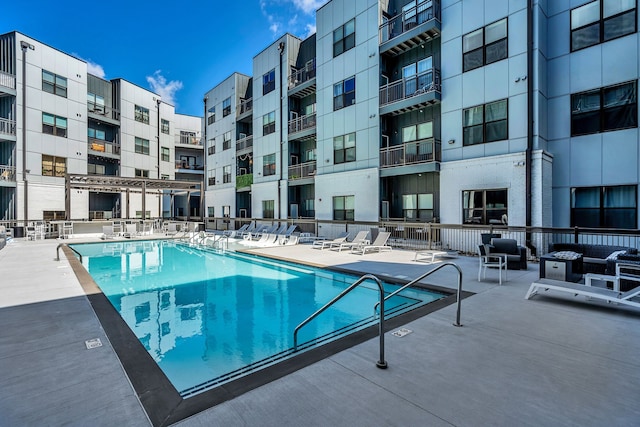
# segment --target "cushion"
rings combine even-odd
[[[620,251],[615,251],[609,255],[608,255],[606,259],[609,260],[613,260],[617,259],[619,255],[624,254],[627,252],[624,250],[618,250]]]
[[[554,257],[559,259],[568,260],[575,260],[582,256],[581,254],[575,252],[569,251],[561,251],[553,254]]]
[[[491,250],[496,253],[515,254],[519,254],[517,243],[516,239],[509,239],[495,238],[491,240],[494,248]]]

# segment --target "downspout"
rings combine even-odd
[[[203,145],[203,165],[204,173],[203,178],[201,182],[201,197],[200,202],[201,216],[205,225],[205,231],[207,226],[206,218],[208,217],[208,212],[206,212],[206,208],[205,197],[206,189],[205,184],[208,179],[208,173],[207,162],[208,158],[207,135],[207,96],[203,100],[204,107],[202,123]]]
[[[27,109],[26,104],[27,100],[26,79],[26,55],[27,49],[34,50],[35,48],[33,45],[25,41],[21,41],[20,43],[22,51],[22,119],[23,123],[22,130],[22,172],[24,191],[23,202],[24,214],[24,226],[28,226],[28,186],[26,160],[27,158],[26,152],[27,146],[26,142],[27,136]]]
[[[283,68],[283,61],[285,49],[285,43],[280,41],[278,48],[280,55],[279,84],[280,104],[279,108],[280,112],[280,137],[281,141],[280,146],[280,161],[278,189],[278,219],[282,219],[281,205],[283,173],[284,167],[283,160],[284,142],[284,135],[283,131],[285,119],[283,116],[283,82],[282,78]]]
[[[160,113],[161,99],[156,99],[157,107],[157,179],[161,178],[160,168],[161,164],[161,140],[160,142],[161,134],[161,120]],[[158,208],[159,217],[162,218],[162,213],[163,191],[162,191],[159,198],[158,203]],[[146,220],[146,215],[143,211],[143,216]]]
[[[533,62],[534,58],[534,41],[533,36],[534,2],[530,0],[527,10],[527,107],[527,115],[528,119],[527,128],[527,146],[525,154],[526,206],[526,224],[527,229],[525,243],[530,250],[533,256],[537,256],[537,249],[532,243],[531,238],[532,234],[530,230],[532,223],[532,156],[534,132],[533,116],[534,110],[534,89],[533,85],[534,79],[534,66]]]

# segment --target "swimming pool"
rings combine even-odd
[[[355,281],[358,276],[232,252],[220,253],[210,250],[203,250],[172,241],[143,241],[76,244],[70,246],[82,256],[82,263],[104,294],[182,397],[187,398],[289,358],[293,355],[293,331],[297,325]],[[372,282],[356,289],[300,331],[298,338],[300,352],[325,344],[375,324],[374,306],[378,300],[378,286]],[[423,306],[447,295],[426,290],[408,289],[385,302],[385,317],[392,317]],[[397,285],[384,283],[386,293],[398,289]]]

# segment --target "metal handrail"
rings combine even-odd
[[[381,312],[379,320],[379,338],[380,342],[379,346],[380,350],[380,357],[376,364],[377,367],[383,369],[387,368],[387,364],[384,358],[384,289],[380,280],[375,276],[371,274],[366,274],[358,279],[351,285],[330,301],[298,325],[294,331],[294,351],[297,351],[297,334],[300,329],[339,300],[366,280],[370,279],[375,281],[378,286],[380,294],[380,299],[379,304],[381,308]]]
[[[83,259],[82,254],[80,254],[77,250],[73,248],[68,246],[69,245],[65,243],[61,243],[57,246],[56,251],[56,261],[60,261],[59,250],[61,246],[65,246],[77,254],[79,257],[80,262],[82,263]]]
[[[462,271],[458,265],[452,262],[448,262],[442,264],[431,270],[425,273],[393,292],[388,295],[384,299],[385,301],[390,298],[394,296],[428,276],[442,268],[446,266],[452,266],[458,270],[457,304],[456,324],[455,322],[454,325],[459,327],[464,326],[460,323],[461,309],[461,303],[462,281]],[[378,302],[374,307],[374,316],[377,311],[379,305],[383,309],[385,307]],[[383,315],[382,310],[380,315]]]

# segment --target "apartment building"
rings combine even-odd
[[[200,188],[204,174],[201,118],[177,115],[172,105],[162,101],[160,96],[122,79],[106,80],[89,74],[85,62],[20,33],[12,32],[0,36],[0,220],[97,219],[171,217],[179,215],[200,215]],[[191,187],[187,181],[198,183]]]
[[[507,224],[515,226],[576,226],[637,228],[639,170],[637,89],[639,66],[636,0],[574,0],[570,2],[447,0],[332,0],[316,11],[316,34],[303,40],[286,33],[254,57],[253,76],[233,75],[206,94],[209,114],[227,106],[226,122],[207,121],[208,171],[207,202],[209,216],[306,217],[321,219],[375,221],[382,217],[459,224]],[[237,150],[220,150],[209,143],[225,133]]]

